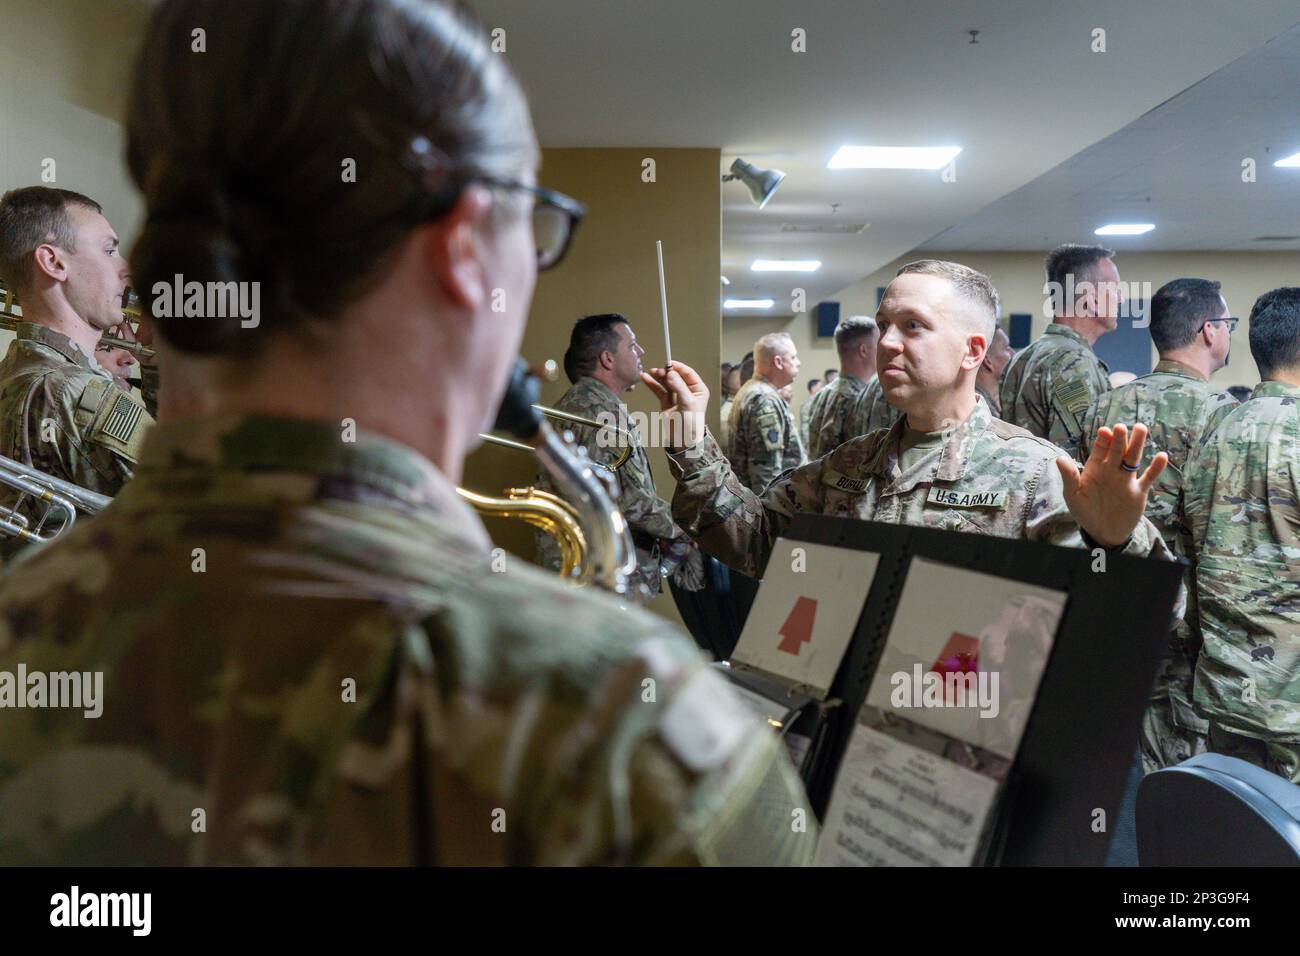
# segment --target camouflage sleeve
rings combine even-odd
[[[617,473],[619,481],[620,495],[618,504],[626,519],[630,528],[656,538],[672,540],[686,537],[684,532],[673,522],[671,507],[668,502],[658,496],[650,469],[650,461],[642,449],[635,449]]]
[[[779,739],[743,706],[730,687],[683,644],[654,639],[642,643],[639,656],[616,668],[594,695],[603,702],[602,712],[619,715],[602,727],[598,716],[589,748],[562,776],[552,773],[532,793],[527,813],[537,813],[534,839],[540,863],[624,863],[636,865],[804,865],[811,861],[817,839],[805,791]],[[552,780],[562,788],[546,793]]]
[[[1081,462],[1086,462],[1090,451],[1091,445],[1099,428],[1106,423],[1106,419],[1109,409],[1109,402],[1099,398],[1091,404],[1083,417],[1083,427],[1080,435],[1077,458]]]
[[[1100,403],[1110,390],[1109,383],[1095,365],[1096,359],[1089,354],[1077,353],[1069,356],[1058,366],[1045,372],[1042,381],[1044,392],[1041,398],[1049,409],[1050,430],[1047,437],[1082,461],[1080,443],[1086,426],[1086,415],[1091,406]]]
[[[819,492],[822,470],[820,460],[789,471],[771,483],[761,497],[739,482],[711,434],[692,447],[669,455],[670,465],[678,483],[673,500],[673,514],[678,524],[701,545],[704,551],[731,567],[752,577],[761,577],[775,541],[798,511],[821,512],[822,503]]]
[[[39,470],[105,495],[115,495],[132,475],[139,441],[146,426],[144,422],[126,417],[119,422],[112,412],[121,390],[107,381],[94,392],[89,387],[78,396],[53,375],[46,375],[34,380],[23,402],[21,414],[10,425],[15,431],[12,446],[15,457]]]
[[[791,427],[791,417],[776,405],[780,398],[770,398],[754,408],[747,424],[749,431],[749,476],[752,488],[758,491],[765,489],[782,471],[783,455],[787,440],[787,429]]]
[[[851,406],[838,394],[827,399],[822,405],[816,431],[812,437],[812,445],[809,450],[809,458],[818,459],[828,454],[845,441],[845,420],[849,413]]]

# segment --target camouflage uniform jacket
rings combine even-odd
[[[1002,418],[1048,440],[1076,457],[1086,411],[1110,389],[1107,367],[1078,332],[1063,324],[1051,323],[1041,337],[1013,357],[1003,377],[1000,398]]]
[[[799,432],[802,446],[806,454],[811,447],[810,434],[810,425],[820,396],[828,390],[829,386],[824,386],[815,394],[809,397],[801,403],[797,416]]]
[[[139,400],[116,384],[111,374],[64,334],[33,323],[19,323],[15,339],[0,363],[0,454],[104,495],[115,495],[132,474],[143,438],[154,420]]]
[[[1085,461],[1099,427],[1123,423],[1130,427],[1137,422],[1146,424],[1150,432],[1142,463],[1144,469],[1158,451],[1166,451],[1170,463],[1151,491],[1147,514],[1177,554],[1186,555],[1182,533],[1176,518],[1186,463],[1191,450],[1238,404],[1228,393],[1217,391],[1196,372],[1179,362],[1161,360],[1152,372],[1104,395],[1089,408],[1080,442],[1080,458]]]
[[[897,462],[905,423],[849,441],[825,457],[781,476],[760,498],[739,482],[707,433],[702,448],[694,447],[669,455],[678,484],[673,501],[675,519],[715,558],[748,575],[761,578],[773,545],[797,513],[831,514],[894,524],[904,524],[1038,541],[1065,546],[1083,546],[1086,541],[1064,501],[1060,475],[1054,461],[1062,452],[1044,440],[992,417],[984,403],[978,401],[969,418],[950,433],[945,443],[901,473]],[[1122,550],[1127,554],[1168,558],[1170,554],[1154,525],[1143,518]]]
[[[1300,388],[1275,381],[1266,381],[1257,386],[1249,400],[1231,411],[1192,453],[1184,470],[1183,511],[1191,537],[1203,643],[1196,665],[1195,702],[1198,709],[1233,733],[1289,744],[1300,743]]]
[[[809,447],[809,457],[814,459],[822,457],[855,435],[849,431],[851,410],[867,384],[855,376],[841,372],[833,383],[819,392],[817,397],[821,399],[812,412],[810,424],[811,443]]]
[[[30,549],[0,577],[0,671],[103,671],[102,715],[88,720],[81,709],[0,709],[0,863],[153,864],[389,864],[782,863],[808,860],[817,831],[792,832],[805,796],[784,748],[702,661],[692,643],[652,614],[564,584],[524,560],[497,570],[483,525],[429,461],[405,446],[365,433],[341,442],[337,423],[222,416],[165,422],[153,430],[135,478],[107,509],[50,545]]]
[[[797,430],[788,406],[771,383],[756,373],[737,393],[730,415],[730,448],[728,453],[738,479],[747,487],[759,493],[773,480],[785,471],[803,463],[804,457]]]
[[[626,428],[632,449],[625,463],[614,472],[619,489],[618,506],[626,519],[633,537],[641,580],[653,595],[660,591],[661,539],[687,548],[691,540],[673,522],[669,503],[658,497],[649,459],[634,423],[628,418],[625,406],[607,385],[590,376],[582,376],[560,399],[554,408],[601,422],[608,421]],[[561,427],[572,432],[578,444],[586,447],[589,457],[598,464],[609,466],[624,449],[618,434],[613,428],[601,429],[565,422]],[[538,531],[535,536],[542,565],[556,572],[562,567],[559,550],[551,536]],[[542,471],[538,477],[537,486],[553,493],[558,493],[548,474]]]
[[[846,427],[846,440],[867,435],[874,431],[889,428],[902,418],[901,412],[885,400],[881,383],[878,376],[873,376],[870,382],[865,386],[848,412]]]
[[[1169,457],[1169,464],[1151,491],[1146,513],[1177,556],[1190,557],[1190,540],[1178,516],[1186,464],[1191,451],[1237,403],[1228,393],[1217,391],[1195,371],[1177,361],[1161,360],[1152,372],[1109,392],[1093,403],[1086,416],[1080,444],[1080,458],[1086,461],[1099,427],[1142,422],[1150,428],[1142,465],[1144,469],[1162,449]],[[1181,731],[1203,736],[1208,730],[1205,719],[1196,714],[1192,701],[1195,663],[1201,641],[1194,583],[1189,573],[1188,613],[1171,638],[1152,697],[1167,714],[1174,729],[1160,732],[1166,737]],[[1181,755],[1201,748],[1173,747],[1160,740],[1147,749],[1152,753]],[[1154,714],[1148,721],[1148,726],[1161,727]],[[1161,762],[1167,766],[1173,757]]]
[[[998,395],[990,393],[977,383],[976,386],[976,393],[982,398],[994,417],[1001,417],[1000,412],[1000,399]]]

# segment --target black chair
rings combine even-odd
[[[1300,786],[1241,759],[1211,753],[1193,757],[1178,765],[1148,774],[1139,786],[1136,813],[1139,860],[1142,866],[1288,866],[1300,864]]]

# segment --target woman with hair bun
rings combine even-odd
[[[567,586],[518,560],[495,574],[485,527],[455,494],[464,458],[495,413],[520,344],[537,271],[563,256],[580,205],[536,186],[539,152],[524,96],[504,57],[492,53],[482,26],[458,4],[398,0],[165,0],[154,14],[138,63],[129,111],[128,163],[148,215],[131,260],[136,285],[150,310],[163,379],[159,418],[134,479],[104,512],[9,571],[0,583],[0,669],[23,660],[105,675],[98,719],[71,710],[15,711],[0,745],[0,861],[128,864],[770,864],[808,861],[817,831],[790,826],[808,803],[783,747],[705,666],[689,640],[652,615]]]

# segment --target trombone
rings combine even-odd
[[[32,542],[46,542],[70,529],[76,519],[77,510],[89,515],[99,512],[111,502],[111,497],[97,493],[83,487],[47,474],[15,460],[0,455],[0,483],[21,492],[12,504],[0,507],[0,534]],[[45,507],[33,528],[28,517],[19,510],[30,498],[44,503]],[[56,520],[51,529],[46,529],[52,517]]]

